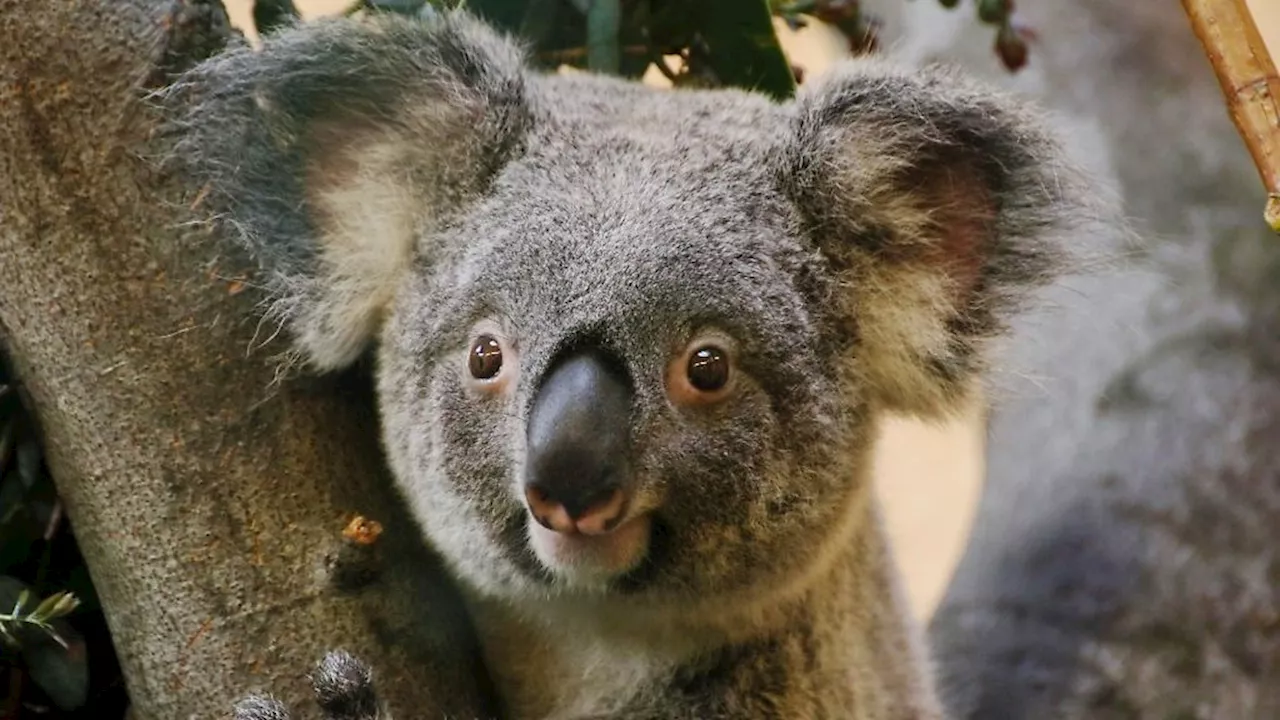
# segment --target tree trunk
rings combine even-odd
[[[238,695],[263,688],[302,708],[310,705],[306,674],[326,650],[339,645],[373,662],[377,679],[398,717],[475,717],[488,713],[481,673],[466,614],[386,480],[367,369],[331,378],[276,379],[274,328],[258,327],[250,263],[228,245],[182,222],[183,181],[157,170],[159,118],[143,97],[172,73],[221,46],[229,31],[220,3],[199,0],[0,0],[0,336],[42,431],[46,454],[103,602],[138,719],[224,718]],[[370,548],[347,543],[341,531],[356,512],[381,522],[386,530]]]

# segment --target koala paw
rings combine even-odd
[[[380,711],[370,668],[347,652],[338,650],[328,653],[311,675],[313,691],[324,720],[389,720]],[[286,705],[269,696],[251,695],[236,703],[233,720],[292,720],[293,716]]]
[[[380,720],[381,717],[370,668],[345,651],[333,651],[326,655],[312,675],[313,688],[319,705],[329,720]]]

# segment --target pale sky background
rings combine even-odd
[[[1280,56],[1280,0],[1247,0],[1246,4],[1253,13],[1255,20],[1273,58]]]

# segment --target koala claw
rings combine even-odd
[[[313,688],[319,705],[327,718],[334,720],[377,720],[381,718],[370,668],[347,652],[339,650],[328,653],[312,675]]]
[[[345,651],[338,650],[328,653],[311,675],[312,686],[316,701],[321,710],[323,720],[389,720],[379,709],[370,668]],[[293,716],[286,705],[269,696],[249,695],[235,705],[234,720],[292,720]]]

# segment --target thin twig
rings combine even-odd
[[[1280,92],[1280,77],[1244,0],[1182,0],[1196,35],[1204,47],[1222,88],[1230,114],[1254,161],[1268,194],[1264,217],[1271,228],[1280,234],[1280,108],[1276,105]]]

